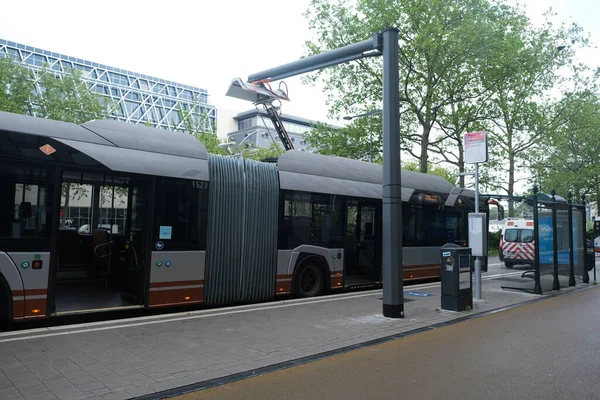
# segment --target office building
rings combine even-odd
[[[217,117],[216,108],[208,103],[208,94],[207,90],[109,66],[21,44],[0,39],[0,57],[9,56],[31,69],[35,75],[46,66],[59,76],[72,68],[79,69],[83,74],[82,78],[92,90],[111,100],[115,106],[112,117],[125,122],[148,124],[168,130],[185,131],[180,112],[191,110],[195,119],[202,122],[205,129],[214,129]]]
[[[269,148],[273,142],[282,145],[280,140],[274,127],[266,112],[267,111],[254,109],[240,113],[233,117],[237,124],[237,130],[227,133],[227,136],[231,142],[249,147],[260,148]],[[310,120],[286,114],[281,114],[281,120],[295,149],[303,151],[311,151],[305,139],[305,135],[309,133],[317,124],[317,121]]]

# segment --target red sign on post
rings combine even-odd
[[[465,163],[472,164],[486,162],[488,161],[488,152],[487,133],[482,131],[476,132],[468,133],[464,135]]]
[[[47,144],[45,145],[44,145],[39,148],[44,154],[49,155],[50,155],[57,151],[51,146],[52,145]]]

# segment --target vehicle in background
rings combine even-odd
[[[501,234],[499,246],[499,251],[502,255],[501,259],[505,264],[507,268],[511,268],[517,264],[526,264],[533,265],[535,258],[534,225],[534,220],[521,219],[519,220],[510,220],[506,222]]]

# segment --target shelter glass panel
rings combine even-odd
[[[538,212],[539,240],[540,270],[540,280],[542,291],[545,292],[552,290],[554,279],[554,231],[553,233],[554,225],[551,206],[548,207],[540,208]]]
[[[570,270],[570,255],[571,251],[570,246],[570,240],[572,233],[569,227],[569,217],[568,206],[556,205],[557,244],[558,268],[558,280],[561,288],[569,286]]]
[[[584,240],[583,226],[586,220],[585,211],[580,209],[574,209],[572,214],[573,222],[573,241],[574,263],[574,273],[576,281],[578,284],[582,282],[584,273],[585,263]]]
[[[535,270],[535,254],[534,223],[530,220],[519,219],[515,220],[509,220],[502,232],[499,242],[500,259],[501,263],[498,267],[492,263],[488,268],[489,273],[501,275],[500,281],[502,289],[515,290],[519,290],[532,293],[534,292],[536,275]],[[516,202],[515,207],[522,206]]]

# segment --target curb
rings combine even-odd
[[[270,373],[280,370],[287,369],[334,356],[388,342],[412,336],[426,331],[438,329],[451,325],[470,320],[494,314],[552,298],[575,293],[596,287],[596,285],[588,284],[590,286],[586,286],[571,290],[542,295],[540,297],[482,312],[464,316],[448,321],[437,323],[432,325],[363,342],[295,359],[226,376],[207,380],[196,383],[133,398],[137,400],[158,400],[169,398],[203,390]]]

